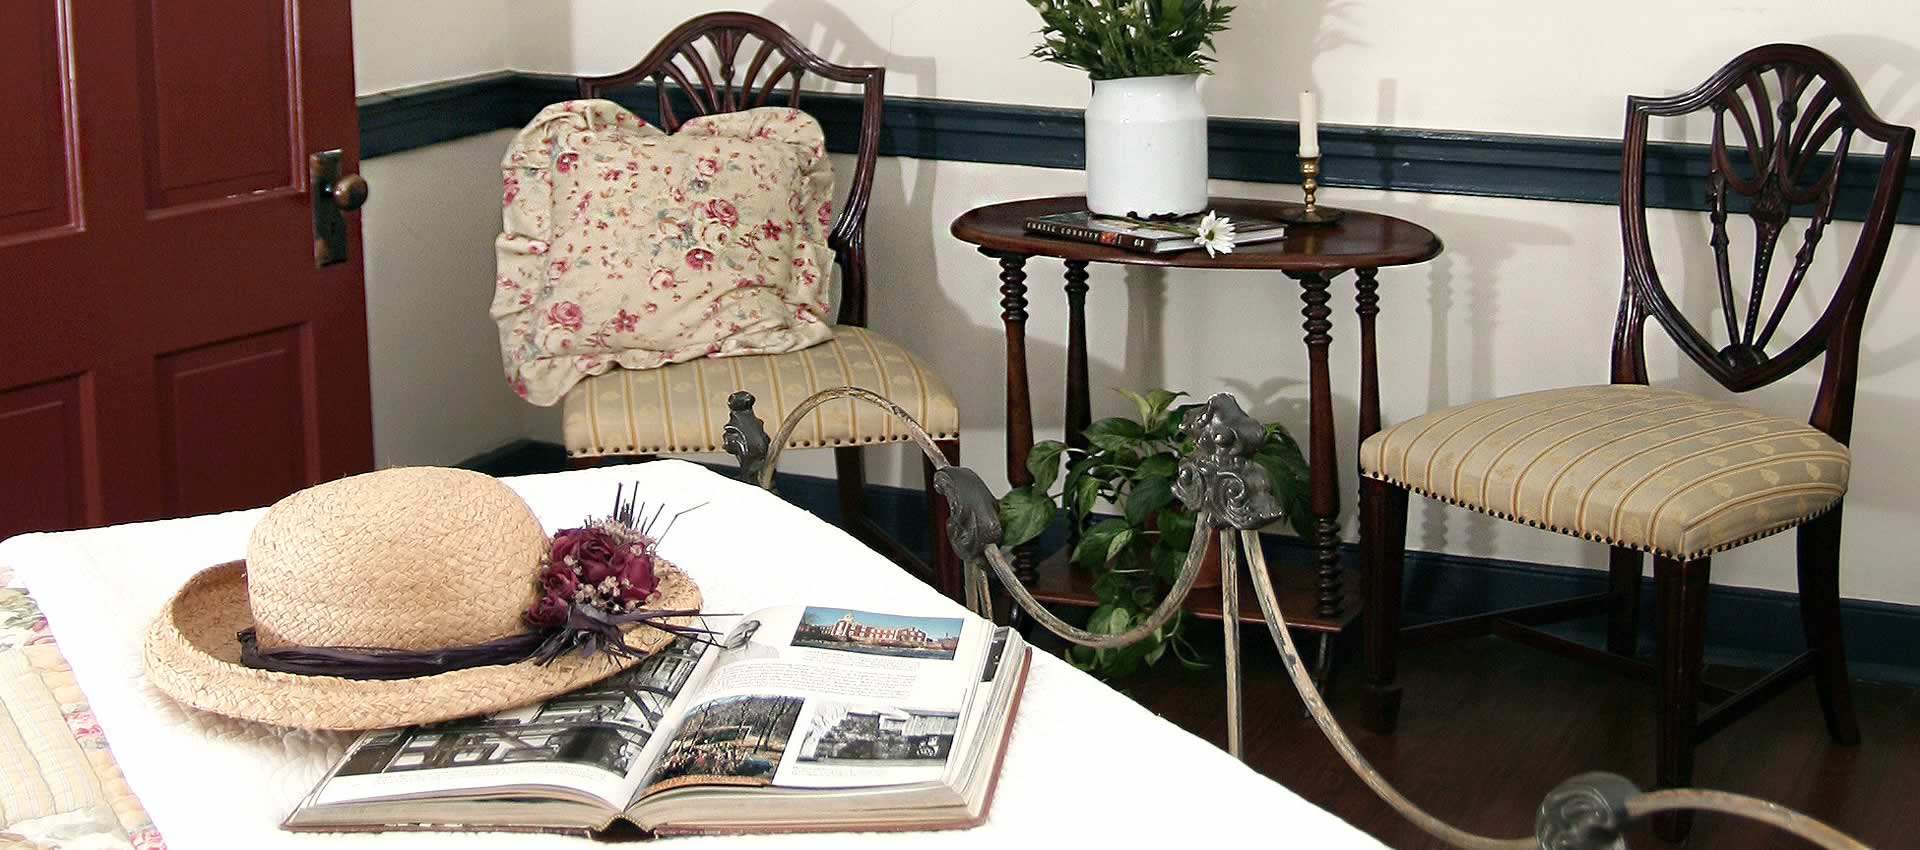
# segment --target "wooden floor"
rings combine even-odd
[[[1535,808],[1550,787],[1589,769],[1619,772],[1645,787],[1651,784],[1654,739],[1651,688],[1581,664],[1492,637],[1409,650],[1402,656],[1402,681],[1406,690],[1398,735],[1380,738],[1360,730],[1357,719],[1359,672],[1351,663],[1336,676],[1331,703],[1364,755],[1417,804],[1460,827],[1508,838],[1531,833]],[[1802,683],[1705,744],[1697,756],[1696,785],[1756,795],[1822,818],[1877,848],[1920,847],[1920,689],[1860,683],[1854,691],[1864,742],[1851,749],[1828,741],[1810,682]],[[1247,730],[1249,760],[1256,769],[1393,846],[1405,850],[1446,847],[1416,830],[1371,793],[1340,760],[1302,708],[1263,632],[1248,631]],[[1220,670],[1185,671],[1169,662],[1122,685],[1136,700],[1199,736],[1224,747],[1225,729]],[[1734,850],[1811,845],[1724,815],[1700,814],[1686,847]],[[1734,686],[1754,678],[1750,671],[1710,670],[1708,679]],[[1667,847],[1643,827],[1628,837],[1632,847]],[[1275,846],[1285,846],[1285,823],[1275,823]]]

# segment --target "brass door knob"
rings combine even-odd
[[[360,208],[368,198],[369,186],[366,180],[358,174],[347,174],[328,184],[323,184],[325,193],[333,205],[343,211],[351,211]]]

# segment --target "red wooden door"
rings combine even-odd
[[[357,171],[349,0],[8,0],[0,38],[0,538],[25,530],[63,528],[262,505],[304,485],[372,467],[365,309],[357,221],[348,222],[351,261],[316,269],[307,157],[314,151],[345,149],[344,171]]]

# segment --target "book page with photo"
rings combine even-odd
[[[948,773],[948,763],[993,638],[991,625],[975,618],[908,616],[820,606],[792,606],[757,611],[737,626],[674,732],[642,796],[690,784],[766,784],[787,787],[850,787],[939,781]]]
[[[373,732],[363,736],[311,800],[320,805],[431,794],[470,793],[538,787],[557,789],[613,807],[623,807],[664,742],[656,733],[672,718],[674,702],[710,655],[708,644],[682,637],[643,662],[598,684],[530,706],[442,723]]]

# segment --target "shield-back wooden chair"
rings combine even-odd
[[[1400,642],[1495,633],[1641,672],[1658,681],[1657,780],[1663,788],[1690,784],[1694,746],[1804,676],[1812,675],[1830,735],[1840,743],[1858,742],[1842,636],[1838,579],[1843,494],[1847,487],[1860,338],[1869,296],[1888,248],[1915,132],[1878,119],[1845,69],[1815,48],[1777,43],[1747,51],[1690,92],[1664,98],[1628,98],[1619,202],[1626,273],[1612,347],[1610,384],[1531,393],[1435,411],[1381,431],[1360,447],[1363,551],[1370,581],[1365,604],[1371,726],[1391,733],[1402,694],[1395,682],[1395,649]],[[1409,492],[1511,520],[1611,545],[1609,591],[1581,598],[1401,629],[1401,579]],[[1701,682],[1711,555],[1789,528],[1798,528],[1799,597],[1808,651],[1738,694]],[[1655,264],[1646,217],[1649,118],[1681,116],[1711,111],[1707,204],[1714,271],[1721,309],[1711,336],[1685,317]],[[1652,317],[1691,360],[1733,394],[1768,386],[1825,356],[1809,420],[1775,417],[1742,405],[1649,385],[1642,335]],[[1784,343],[1775,335],[1795,300],[1843,194],[1840,163],[1871,179],[1872,196],[1834,292],[1804,333]],[[1653,553],[1659,619],[1657,659],[1651,664],[1633,660],[1643,553]],[[1537,631],[1540,624],[1605,613],[1608,618],[1608,654]],[[1736,282],[1730,259],[1730,219],[1743,215],[1753,222],[1752,280]],[[1849,155],[1861,135],[1885,147],[1877,156]],[[1687,820],[1673,817],[1657,826],[1670,839],[1686,834]],[[1775,252],[1780,236],[1794,230],[1802,237],[1795,253]],[[1702,715],[1703,697],[1716,703]]]
[[[773,21],[745,12],[717,12],[693,18],[672,31],[633,67],[611,75],[579,79],[581,97],[607,97],[628,86],[651,83],[660,127],[671,134],[689,117],[777,105],[801,108],[807,74],[854,87],[862,96],[856,159],[851,175],[836,175],[849,189],[828,236],[842,279],[835,335],[831,341],[790,353],[702,359],[651,370],[617,369],[577,384],[562,401],[566,451],[576,465],[589,465],[604,457],[722,452],[727,397],[736,390],[750,391],[764,413],[779,422],[805,398],[826,387],[857,385],[897,402],[928,429],[951,464],[959,462],[959,413],[949,386],[905,347],[866,328],[869,289],[864,233],[880,141],[885,68],[841,66],[819,57]],[[835,451],[839,504],[845,529],[958,599],[960,574],[944,535],[944,501],[932,490],[930,464],[926,494],[931,508],[930,541],[934,563],[928,567],[880,529],[865,510],[862,446],[908,441],[908,434],[883,413],[851,403],[821,407],[788,445],[795,448],[831,447]]]

